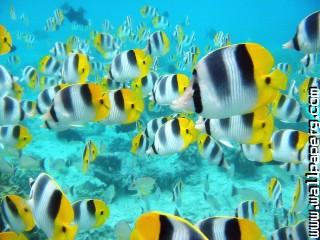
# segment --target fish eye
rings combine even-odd
[[[64,232],[66,232],[66,227],[64,226],[62,226],[62,232],[66,233]]]
[[[4,42],[7,42],[7,37],[4,37]]]
[[[104,211],[100,211],[100,215],[103,215],[104,213]]]
[[[133,104],[131,104],[131,109],[134,109],[135,105]]]
[[[23,140],[26,141],[27,139],[27,137],[23,137]]]
[[[23,209],[25,210],[23,211],[28,212],[28,209],[26,208]]]
[[[85,71],[85,68],[82,68],[82,73],[86,72]]]
[[[270,150],[271,148],[271,144],[269,142],[268,147]]]
[[[102,104],[104,104],[104,100],[102,99],[100,99],[100,104],[104,105]]]
[[[142,62],[145,66],[146,62],[145,61]]]
[[[265,123],[262,123],[262,128],[263,128],[267,125]]]
[[[265,80],[265,82],[268,86],[270,84],[271,80],[270,76],[269,78],[268,76]]]
[[[186,133],[189,134],[189,129],[186,129]]]

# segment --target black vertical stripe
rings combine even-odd
[[[275,148],[279,148],[280,146],[283,134],[283,131],[278,131],[280,132],[276,132],[273,137],[273,140]]]
[[[59,212],[61,204],[62,196],[63,198],[61,191],[60,191],[56,189],[51,195],[49,200],[47,209],[48,217],[53,221],[55,220]]]
[[[151,127],[152,131],[155,132],[158,130],[158,125],[157,120],[153,119],[155,120],[152,120]]]
[[[205,129],[207,134],[210,135],[211,135],[211,134],[210,119],[206,119],[205,122]]]
[[[289,136],[289,146],[292,148],[296,148],[297,144],[299,140],[299,132],[297,131],[292,131]]]
[[[154,34],[153,35],[153,41],[156,49],[158,50],[159,48],[160,43],[159,42],[159,38],[158,33]]]
[[[9,218],[5,210],[4,204],[4,200],[2,200],[1,203],[1,212],[3,219],[6,223],[9,223]],[[1,222],[1,218],[0,216],[0,220]]]
[[[2,126],[0,130],[0,133],[1,137],[5,137],[8,133],[8,127],[6,126]]]
[[[52,102],[52,100],[49,95],[48,89],[46,89],[41,93],[40,98],[42,101],[46,106],[50,106]]]
[[[167,139],[165,131],[165,127],[163,126],[157,131],[159,132],[158,135],[160,143],[162,143],[164,146],[167,142]]]
[[[8,97],[5,97],[3,98],[4,102],[4,111],[5,115],[7,114],[11,114],[13,112],[15,104],[14,106],[14,100],[12,98]]]
[[[178,78],[177,74],[174,74],[172,77],[172,82],[171,82],[172,84],[172,88],[174,92],[178,92]]]
[[[192,86],[193,92],[193,101],[196,114],[197,113],[201,113],[203,110],[203,108],[201,96],[201,91],[198,82],[198,78],[196,69],[194,69],[193,74],[193,81],[194,81]]]
[[[41,115],[43,114],[40,108],[39,103],[37,100],[36,104],[36,108],[37,112]]]
[[[295,100],[291,99],[290,98],[288,106],[286,110],[286,115],[289,116],[290,116],[296,107],[296,103]]]
[[[59,121],[56,114],[54,107],[54,105],[52,105],[49,111],[50,114],[54,122],[58,122]]]
[[[44,192],[47,185],[50,180],[50,178],[46,175],[42,175],[38,181],[37,180],[37,185],[34,185],[33,199],[36,206],[38,205],[41,199],[42,195]]]
[[[170,221],[167,217],[163,215],[159,215],[160,227],[159,240],[166,240],[173,239],[174,227]]]
[[[223,119],[219,119],[220,125],[224,130],[225,128],[225,130],[229,128],[230,124],[230,118],[225,118]]]
[[[73,60],[73,67],[76,72],[78,72],[79,60],[79,54],[75,54]]]
[[[119,110],[120,109],[122,111],[124,111],[125,104],[123,94],[120,88],[119,90],[117,90],[114,94],[114,98],[115,104]]]
[[[144,141],[144,135],[141,135],[139,141],[139,143],[138,148],[141,149],[143,145]]]
[[[217,144],[215,144],[212,149],[210,153],[210,159],[214,159],[219,151],[220,150]]]
[[[53,60],[52,57],[49,57],[49,58],[45,65],[45,68],[48,68],[51,64]]]
[[[25,116],[25,112],[21,106],[20,108],[20,116],[19,120],[21,121],[24,120]]]
[[[223,99],[228,96],[229,96],[231,92],[230,85],[231,85],[229,81],[226,67],[223,56],[223,51],[227,50],[225,49],[221,49],[216,51],[212,52],[204,59],[204,63],[201,63],[206,65],[209,76],[214,89],[215,89],[215,92],[219,99]],[[206,79],[200,79],[200,81],[206,81]]]
[[[171,123],[172,131],[175,136],[180,136],[180,129],[181,131],[180,126],[180,124],[179,119],[175,118],[177,119],[174,119]]]
[[[61,94],[61,99],[63,106],[69,113],[73,113],[74,110],[72,102],[71,92],[71,88],[69,87],[67,88],[66,88],[62,90],[61,89],[60,96]]]
[[[250,128],[253,126],[254,113],[247,113],[249,114],[245,114],[241,116],[243,122],[245,127]]]
[[[81,207],[81,201],[76,202],[74,205],[73,203],[73,208],[75,221],[79,221],[79,220],[81,216],[80,205]]]
[[[209,239],[215,239],[214,232],[213,233],[214,223],[214,219],[212,218],[208,218],[210,219],[207,219],[201,222],[199,228],[204,235]]]
[[[164,76],[164,77],[160,79],[158,84],[159,90],[160,95],[163,96],[165,95],[166,89],[166,83],[168,80],[168,76]]]
[[[283,105],[285,101],[286,97],[283,95],[281,95],[281,96],[278,103],[278,108],[281,108]]]
[[[92,95],[88,84],[82,84],[80,88],[80,94],[83,101],[86,105],[90,107],[91,105],[92,107]]]
[[[128,52],[127,50],[127,55],[128,63],[132,66],[133,66],[137,65],[137,61],[136,56],[134,50],[129,50]]]
[[[9,196],[6,196],[5,199],[6,202],[10,210],[10,211],[13,215],[17,217],[18,216],[19,216],[18,210],[16,205],[15,204],[10,198]]]
[[[296,230],[298,237],[297,239],[301,240],[306,239],[308,239],[308,232],[307,227],[305,221],[302,222],[296,225]]]
[[[248,87],[253,86],[255,85],[254,74],[254,65],[250,55],[247,49],[245,44],[240,44],[236,47],[235,52],[235,57],[241,77],[242,83],[243,85]]]
[[[242,206],[243,214],[243,218],[244,218],[248,219],[249,217],[249,207],[251,207],[247,204],[250,202],[247,201],[245,202],[244,202]],[[251,201],[250,203],[252,203]]]
[[[87,201],[87,210],[90,215],[95,216],[96,208],[94,202],[94,201],[95,200],[91,199]]]
[[[21,127],[19,125],[15,125],[13,128],[13,132],[12,135],[13,133],[13,138],[18,139],[20,135]]]
[[[147,84],[147,79],[148,81],[147,76],[145,76],[141,78],[141,80],[142,86],[146,86]]]
[[[298,34],[296,33],[292,40],[293,46],[294,49],[298,51],[300,50],[300,47],[298,38]]]
[[[117,72],[121,72],[122,70],[122,68],[121,55],[117,55],[114,59],[115,68]],[[111,71],[111,68],[110,69]]]
[[[241,232],[240,225],[237,219],[236,218],[232,218],[232,219],[227,220],[225,224],[225,234],[226,240],[241,240]]]
[[[209,145],[211,141],[210,137],[208,136],[207,135],[203,144],[203,148],[206,149]]]
[[[319,12],[317,12],[313,14],[306,18],[305,23],[305,31],[308,38],[310,42],[313,42],[317,40],[319,36]]]

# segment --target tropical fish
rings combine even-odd
[[[212,217],[200,221],[196,225],[209,240],[219,239],[228,240],[240,239],[253,240],[266,240],[261,230],[256,223],[247,219],[244,219],[232,217]]]
[[[122,52],[113,58],[108,75],[109,78],[119,82],[126,82],[130,80],[144,76],[148,74],[152,63],[152,59],[150,55],[145,54],[143,50],[138,49],[131,50]]]
[[[169,52],[170,48],[170,41],[167,35],[164,31],[157,31],[150,35],[147,41],[147,45],[146,49],[147,53],[153,57],[160,57],[165,55]]]
[[[271,147],[272,147],[271,143],[267,142],[266,143],[252,144],[241,144],[241,148],[244,155],[249,161],[251,161],[263,163],[267,163],[273,160],[272,152]]]
[[[78,227],[78,232],[83,231],[102,226],[110,215],[110,211],[108,206],[101,200],[97,199],[84,199],[86,200],[81,200],[76,202],[72,205],[74,213],[74,221],[75,223]]]
[[[227,118],[219,119],[204,119],[200,117],[196,124],[196,128],[219,140],[230,140],[235,141],[239,143],[249,144],[253,144],[262,143],[268,141],[271,137],[274,126],[273,118],[271,114],[269,114],[269,110],[266,106],[255,110],[254,112],[241,115],[235,115]]]
[[[144,17],[152,17],[152,18],[157,16],[158,14],[158,10],[155,8],[149,5],[147,5],[143,6],[140,10],[140,14]]]
[[[85,146],[83,153],[83,161],[82,172],[85,173],[87,172],[89,165],[91,162],[95,161],[99,153],[96,144],[89,140],[87,144]]]
[[[7,195],[2,198],[1,205],[2,214],[4,222],[8,225],[9,225],[10,230],[19,233],[26,231],[30,231],[34,228],[35,224],[33,217],[32,212],[30,208],[27,204],[25,200],[19,196],[15,195]],[[1,236],[0,239],[2,239]]]
[[[144,98],[150,95],[154,86],[154,85],[158,79],[158,76],[156,72],[151,71],[148,75],[138,78],[134,79],[131,84],[131,88],[135,91],[137,91],[140,95],[142,91],[142,95]]]
[[[16,124],[22,121],[25,117],[25,113],[21,106],[20,102],[14,98],[7,96],[0,98],[0,123],[1,125],[6,124]]]
[[[35,89],[38,85],[39,81],[38,77],[38,73],[36,69],[32,66],[26,66],[23,70],[22,74],[22,78],[27,84],[31,89]]]
[[[161,126],[158,130],[155,135],[154,141],[150,148],[148,149],[147,154],[152,154],[165,155],[172,154],[180,152],[184,150],[191,144],[196,141],[198,133],[192,120],[183,117],[179,117],[168,121]]]
[[[63,60],[71,53],[72,49],[72,48],[71,44],[60,42],[55,42],[51,50],[50,49],[50,54],[51,54],[58,59]]]
[[[77,226],[73,224],[74,220],[74,212],[71,204],[63,192],[58,184],[48,175],[42,172],[35,180],[32,184],[30,193],[30,197],[29,204],[31,208],[33,213],[34,219],[38,227],[46,234],[49,239],[67,239],[71,240],[75,239],[77,231]]]
[[[296,185],[295,190],[293,197],[291,212],[295,212],[299,213],[306,209],[308,205],[308,191],[307,186],[303,179],[300,177],[298,177]]]
[[[170,120],[171,117],[170,116],[168,117],[161,117],[149,120],[146,126],[145,133],[150,142],[153,142],[155,135],[159,128],[165,123]]]
[[[278,179],[274,178],[272,178],[269,183],[268,186],[268,194],[269,196],[272,200],[273,206],[276,208],[281,208],[283,207],[282,192],[282,188],[280,183]]]
[[[127,124],[135,122],[139,119],[144,109],[144,104],[142,96],[140,96],[135,92],[130,89],[123,88],[116,90],[112,90],[108,92],[111,107],[109,115],[100,122],[107,124]]]
[[[153,89],[152,90],[152,95],[150,96],[150,100],[160,105],[171,105],[173,101],[178,99],[179,97],[183,95],[190,84],[190,80],[189,79],[186,75],[178,73],[179,74],[171,74],[160,76],[154,85]]]
[[[37,97],[36,104],[36,109],[38,114],[42,115],[48,112],[48,111],[57,92],[59,91],[67,85],[59,84],[58,84],[53,86],[52,86],[45,89],[40,92]]]
[[[94,44],[94,46],[99,53],[105,58],[107,58],[110,53],[115,51],[120,48],[119,47],[115,39],[111,34],[105,33],[99,33],[95,35],[93,40]]]
[[[43,116],[45,127],[49,129],[64,130],[74,125],[81,125],[86,123],[90,121],[99,121],[104,119],[108,116],[110,108],[110,102],[108,94],[102,92],[102,88],[98,85],[93,83],[88,83],[86,84],[77,84],[65,87],[61,90],[55,95],[51,106],[48,112]]]
[[[308,220],[302,220],[302,221],[293,226],[289,226],[280,228],[276,230],[271,234],[270,239],[273,240],[292,240],[290,239],[299,240],[304,240],[309,239],[308,222]]]
[[[186,220],[182,218],[172,215],[164,213],[158,212],[149,212],[142,215],[137,219],[133,230],[132,231],[130,239],[132,240],[153,239],[158,240],[162,239],[173,240],[207,240],[204,234],[196,227]]]
[[[255,219],[255,217],[259,210],[257,201],[253,200],[246,200],[248,201],[241,202],[236,209],[235,217],[242,218],[243,218],[254,221]]]
[[[21,62],[21,60],[19,56],[18,55],[14,55],[13,54],[9,55],[9,56],[7,60],[7,63],[12,66],[13,65],[19,65]]]
[[[131,152],[132,153],[139,156],[145,156],[148,149],[149,149],[150,145],[150,143],[146,134],[145,135],[145,131],[143,131],[139,133],[132,139]]]
[[[284,73],[288,74],[289,75],[292,71],[292,66],[290,64],[286,63],[278,63],[275,68],[276,69],[277,69],[283,72]]]
[[[198,138],[198,150],[201,156],[206,159],[212,164],[214,164],[225,169],[229,169],[230,167],[227,161],[225,160],[223,150],[219,144],[215,141],[215,139],[210,136],[206,134],[201,134]]]
[[[27,117],[33,117],[35,116],[37,112],[36,107],[36,102],[34,101],[28,100],[24,100],[21,102],[21,106]]]
[[[8,53],[11,52],[15,51],[16,48],[15,47],[12,43],[12,40],[11,35],[3,25],[0,25],[0,55],[3,55]]]
[[[69,55],[68,56],[65,60],[62,67],[62,76],[67,83],[85,83],[90,72],[90,63],[87,55],[80,53],[73,53]]]
[[[184,95],[174,102],[172,108],[176,110],[192,111],[197,113],[206,118],[226,118],[235,115],[245,114],[251,112],[260,107],[272,102],[280,90],[286,90],[287,76],[279,70],[275,70],[270,73],[274,64],[274,60],[271,54],[263,47],[255,43],[246,43],[234,45],[219,49],[210,53],[198,62],[193,72],[193,78],[191,86],[185,91]],[[239,99],[242,99],[240,104]]]
[[[316,88],[320,89],[320,78],[314,77],[308,77],[300,84],[299,89],[299,93],[300,101],[305,104],[308,103],[309,91],[310,88]]]
[[[283,43],[283,48],[294,49],[298,51],[300,51],[304,53],[315,53],[320,51],[320,31],[318,25],[319,27],[320,12],[318,11],[309,15],[302,20],[301,21],[298,25],[296,32],[294,36],[291,40],[284,44]]]
[[[51,75],[60,75],[61,73],[61,66],[60,62],[53,57],[49,55],[46,55],[40,60],[39,65],[39,71],[44,74]]]

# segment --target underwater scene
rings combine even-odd
[[[126,0],[110,1],[58,0],[52,1],[30,0],[0,0],[0,240],[48,239],[53,240],[225,240],[296,240],[319,239],[320,73],[320,0],[277,0],[261,1],[253,0],[231,1],[203,0],[198,2],[190,0],[134,1]]]

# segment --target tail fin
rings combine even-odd
[[[282,45],[282,48],[285,49],[292,49],[293,47],[293,43],[291,40],[287,42]]]

